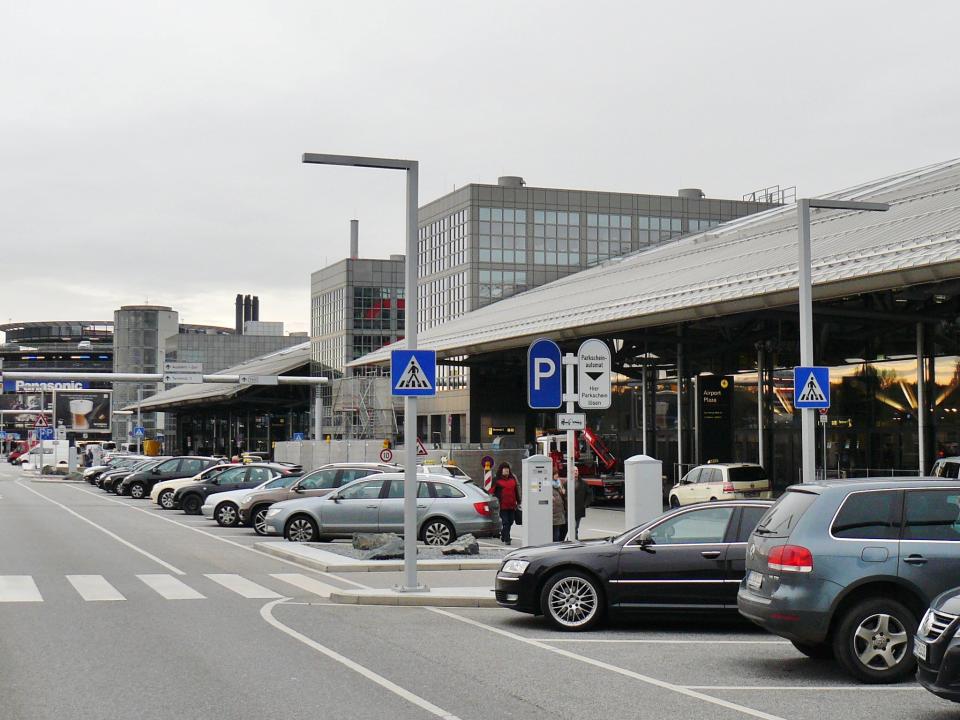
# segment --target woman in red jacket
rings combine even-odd
[[[499,500],[501,524],[501,540],[504,544],[511,545],[511,529],[515,519],[516,511],[522,501],[520,484],[512,472],[511,466],[505,461],[499,466],[490,492]]]

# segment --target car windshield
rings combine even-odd
[[[303,476],[297,475],[285,475],[274,479],[260,486],[262,489],[273,489],[289,487],[292,483],[301,478]]]

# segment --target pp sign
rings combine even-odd
[[[541,339],[534,342],[528,349],[528,381],[527,386],[528,404],[531,409],[558,409],[562,403],[562,370],[561,351],[557,344],[550,340]]]

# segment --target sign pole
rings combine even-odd
[[[141,408],[142,398],[142,384],[137,384],[137,394],[138,398],[137,405],[137,428],[141,428],[142,426]],[[140,455],[141,451],[142,435],[137,431],[137,454]]]
[[[571,429],[566,432],[567,456],[567,512],[568,528],[567,539],[573,541],[577,540],[575,508],[575,455],[576,431]],[[578,359],[577,355],[566,353],[562,361],[565,368],[565,388],[564,399],[566,403],[566,410],[568,414],[574,413],[576,409],[575,404],[577,396],[574,390],[574,372]]]
[[[802,199],[798,201],[799,247],[799,305],[800,327],[800,365],[806,367],[813,366],[812,288],[811,265],[810,200]],[[801,412],[802,449],[801,454],[801,483],[811,483],[815,481],[815,466],[816,462],[815,445],[815,409],[805,407]]]
[[[417,396],[407,395],[404,400],[405,461],[404,482],[404,590],[410,591],[421,589],[417,578],[417,445],[416,441],[417,407]],[[418,163],[412,162],[406,169],[406,255],[405,278],[405,320],[404,325],[407,350],[417,350],[418,310]]]

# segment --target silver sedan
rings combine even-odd
[[[265,522],[268,533],[281,535],[293,542],[326,541],[360,532],[403,532],[403,473],[386,473],[353,482],[326,496],[288,500],[274,504],[267,513]],[[470,533],[479,537],[496,536],[500,525],[498,501],[476,486],[419,473],[417,506],[418,538],[431,545],[447,545],[462,534]]]

